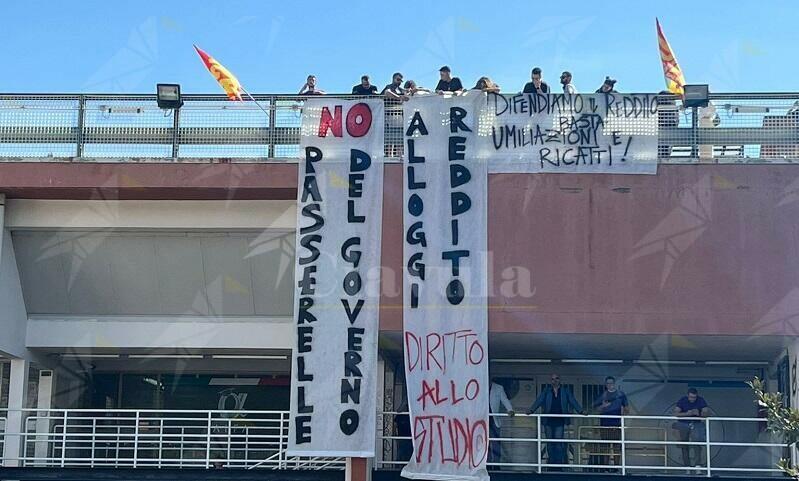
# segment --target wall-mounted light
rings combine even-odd
[[[178,109],[182,107],[183,101],[181,97],[180,86],[179,84],[157,84],[157,104],[159,108],[167,110],[172,109]]]
[[[685,108],[700,107],[707,107],[709,104],[709,84],[690,84],[688,85],[684,85],[684,91],[683,104]]]

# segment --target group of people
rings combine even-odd
[[[571,423],[568,415],[577,414],[584,415],[588,414],[569,389],[562,386],[560,376],[556,373],[551,375],[549,384],[539,395],[528,410],[527,415],[540,411],[544,439],[551,440],[546,442],[547,465],[568,465],[568,443],[563,441],[565,427]],[[589,458],[589,465],[600,465],[619,464],[621,444],[612,442],[621,440],[621,417],[629,412],[629,404],[626,394],[619,389],[613,376],[606,376],[603,392],[592,402],[593,412],[607,417],[600,418],[598,430],[600,440],[609,442],[597,444]],[[708,404],[695,388],[689,388],[686,394],[674,404],[673,416],[681,418],[670,426],[675,431],[680,442],[700,442],[705,440],[702,418],[710,415]],[[503,386],[496,379],[492,379],[489,395],[489,406],[492,413],[501,413],[502,407],[510,417],[516,415]],[[689,444],[680,445],[684,466],[700,466],[702,446]],[[501,438],[502,417],[492,415],[489,437],[493,439]],[[488,460],[495,463],[501,460],[501,444],[497,441],[491,441]]]
[[[439,70],[440,80],[433,91],[419,86],[412,80],[404,81],[403,75],[399,72],[395,72],[392,76],[392,82],[388,84],[378,93],[378,87],[371,84],[369,75],[362,75],[360,83],[352,88],[352,95],[380,95],[399,101],[404,101],[415,95],[452,93],[457,94],[466,91],[459,77],[453,76],[450,67],[444,65]],[[536,67],[531,70],[531,81],[524,85],[521,93],[537,93],[546,94],[550,93],[550,87],[543,79],[542,68]],[[324,95],[326,92],[318,88],[316,75],[309,75],[299,92],[299,95]],[[488,77],[484,76],[478,79],[473,89],[496,93],[500,93],[500,86]],[[569,94],[578,93],[573,83],[573,75],[568,71],[564,71],[559,78],[564,93]],[[607,76],[601,86],[597,89],[595,93],[615,93],[616,80]]]

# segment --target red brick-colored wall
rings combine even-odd
[[[492,174],[489,178],[489,273],[492,277],[489,317],[492,332],[767,335],[796,334],[799,325],[799,165],[704,165],[661,165],[657,176],[541,174]],[[296,199],[296,164],[167,163],[36,163],[0,163],[0,191],[11,197],[85,199]],[[386,167],[383,238],[384,292],[381,302],[381,329],[391,331],[401,330],[402,220],[402,165],[392,164]]]

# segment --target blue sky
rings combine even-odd
[[[796,91],[799,75],[796,51],[799,1],[730,2],[726,1],[666,2],[637,1],[503,2],[500,9],[492,2],[370,2],[184,1],[154,2],[132,1],[62,0],[14,2],[3,1],[0,32],[0,53],[6,73],[0,78],[0,92],[153,92],[156,82],[179,82],[187,93],[221,92],[190,46],[195,42],[236,74],[247,89],[258,93],[297,92],[308,72],[317,74],[320,87],[330,92],[349,91],[363,73],[371,75],[374,83],[382,87],[396,69],[425,86],[433,86],[439,66],[448,63],[468,87],[481,75],[491,76],[507,93],[520,90],[533,66],[543,67],[545,80],[555,84],[561,70],[571,70],[579,91],[595,90],[607,74],[619,79],[618,90],[630,92],[657,91],[665,88],[657,48],[654,17],[658,15],[689,83],[711,83],[711,91]]]

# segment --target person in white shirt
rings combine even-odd
[[[564,94],[576,94],[577,92],[575,88],[572,83],[572,74],[568,71],[564,71],[561,75],[560,79],[563,89]]]
[[[496,414],[501,413],[502,407],[510,417],[514,416],[515,412],[502,384],[499,384],[496,378],[492,378],[489,393],[489,404],[490,412]],[[498,416],[491,416],[489,426],[489,439],[501,438],[501,431],[502,417]],[[489,463],[496,463],[500,462],[501,456],[501,443],[498,441],[490,441],[488,460]]]

